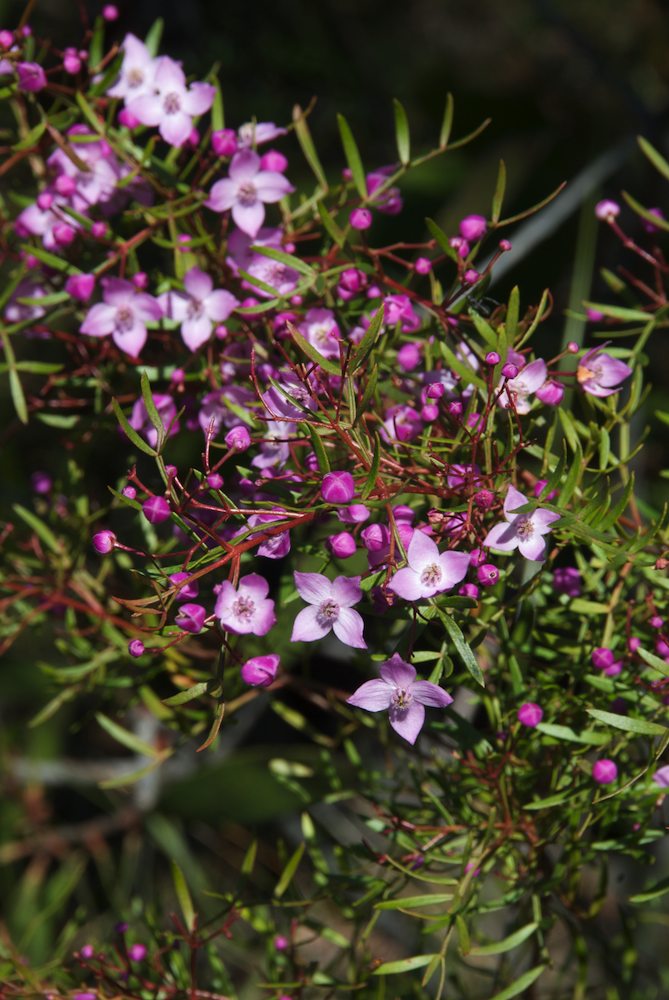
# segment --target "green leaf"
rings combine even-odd
[[[145,39],[145,44],[150,55],[153,57],[157,56],[164,27],[164,22],[162,18],[157,18],[149,30]]]
[[[177,898],[179,903],[186,927],[191,932],[194,930],[196,921],[194,908],[189,890],[183,872],[173,859],[171,863],[173,881]]]
[[[362,416],[368,411],[370,402],[376,390],[379,372],[378,365],[374,364],[369,374],[363,395],[359,403],[355,421],[356,424]]]
[[[435,959],[439,959],[440,955],[431,954],[426,955],[419,955],[404,959],[383,963],[373,971],[373,975],[389,975],[406,973],[429,965]]]
[[[274,891],[274,898],[281,898],[290,884],[300,863],[306,847],[306,842],[300,843],[287,863],[278,881]]]
[[[616,319],[626,321],[646,323],[653,318],[649,313],[639,310],[600,303],[595,303],[587,301],[583,304],[588,308],[599,311],[604,315]]]
[[[63,554],[63,546],[61,542],[47,525],[35,514],[17,503],[12,506],[14,511],[29,526],[46,546],[53,552],[57,554]]]
[[[669,735],[669,729],[659,724],[616,714],[596,709],[587,709],[588,714],[598,721],[608,726],[638,735],[653,736],[665,736]]]
[[[453,96],[449,92],[446,96],[445,106],[439,138],[439,147],[444,150],[448,145],[452,128],[454,108]]]
[[[660,174],[667,180],[669,180],[669,164],[653,146],[642,136],[638,136],[637,139],[639,146],[644,154]]]
[[[650,223],[656,228],[665,231],[669,231],[669,222],[661,216],[659,216],[647,209],[627,192],[623,190],[622,194],[625,201],[641,218]]]
[[[629,902],[634,904],[643,903],[656,899],[669,892],[669,876],[658,882],[653,887],[642,892],[629,897]]]
[[[317,203],[317,209],[322,222],[325,229],[337,245],[342,248],[346,241],[346,236],[344,232],[336,222],[323,202],[319,200]]]
[[[535,728],[544,734],[559,740],[589,745],[601,745],[609,741],[609,737],[589,731],[585,731],[579,735],[569,727],[547,723],[541,723]]]
[[[156,450],[159,454],[166,436],[166,429],[159,413],[153,399],[150,382],[146,371],[142,371],[140,377],[141,392],[145,407],[150,421],[157,433],[157,443]]]
[[[449,901],[453,899],[453,893],[429,893],[427,894],[406,897],[402,897],[383,901],[375,904],[375,909],[382,910],[397,910],[417,908],[441,904]]]
[[[342,143],[347,162],[351,172],[354,184],[361,198],[366,201],[367,195],[367,190],[364,170],[356,142],[349,126],[344,116],[338,114],[337,119]]]
[[[364,486],[361,492],[361,498],[363,502],[367,499],[374,488],[376,484],[380,464],[381,452],[381,442],[378,434],[374,434],[374,450],[373,457],[369,472]]]
[[[302,421],[298,426],[301,431],[309,436],[311,440],[321,474],[324,475],[331,471],[329,460],[320,436],[315,427],[308,423]]]
[[[448,236],[435,221],[428,217],[424,220],[431,235],[435,240],[442,251],[453,261],[457,263],[457,255],[455,250],[450,245]]]
[[[492,955],[502,954],[512,950],[517,947],[529,938],[538,929],[538,925],[535,921],[524,926],[502,940],[481,946],[475,946],[469,951],[469,955],[473,956]]]
[[[545,964],[532,968],[522,975],[513,983],[505,989],[491,997],[490,1000],[510,1000],[515,997],[524,992],[531,984],[535,982],[547,967]]]
[[[103,58],[104,50],[104,38],[106,23],[102,17],[98,16],[95,20],[89,48],[89,63],[92,71],[96,69]]]
[[[331,359],[325,358],[309,341],[308,342],[294,325],[288,322],[286,327],[297,345],[307,356],[326,372],[333,375],[341,376],[341,365],[336,365]]]
[[[35,246],[28,244],[23,244],[22,249],[25,253],[33,256],[49,267],[60,272],[67,273],[79,273],[77,268],[72,265],[65,259],[47,251],[43,247]]]
[[[640,647],[636,652],[647,664],[660,672],[665,676],[669,676],[669,663],[668,663],[660,657]]]
[[[76,92],[75,99],[81,110],[84,116],[94,132],[101,134],[105,123],[100,119],[87,99],[80,91]]]
[[[486,686],[481,669],[469,645],[466,641],[462,632],[453,617],[446,612],[439,608],[437,604],[431,602],[444,626],[460,657],[469,673],[480,686]]]
[[[500,159],[496,184],[492,202],[491,222],[496,225],[499,222],[503,200],[506,188],[507,176],[505,164],[504,160]]]
[[[152,758],[156,758],[159,754],[158,750],[121,726],[103,714],[98,712],[95,717],[100,726],[115,740],[138,755]]]
[[[355,373],[365,361],[373,349],[375,345],[384,320],[384,306],[382,304],[375,313],[371,320],[368,328],[353,353],[350,360],[349,367],[351,374]]]
[[[302,109],[299,105],[295,105],[293,109],[293,119],[294,129],[299,143],[303,153],[317,180],[325,192],[328,190],[328,186],[327,181],[308,127],[306,118]]]
[[[225,126],[224,107],[223,98],[219,81],[215,79],[214,83],[215,89],[215,95],[211,111],[212,127],[212,131],[221,131]]]
[[[210,685],[209,681],[198,683],[174,695],[162,700],[163,704],[172,706],[185,704],[207,693]]]
[[[399,158],[400,162],[404,165],[410,164],[410,136],[408,120],[404,107],[399,100],[395,99],[393,101],[395,125],[396,140]]]
[[[148,444],[130,425],[126,417],[116,399],[112,399],[112,407],[117,418],[124,432],[131,442],[141,451],[153,457],[157,457],[157,452],[152,448]]]
[[[281,263],[315,281],[317,273],[310,265],[301,259],[278,249],[272,247],[252,244],[251,248],[253,252],[269,258]]]
[[[47,119],[42,119],[39,123],[32,128],[20,141],[12,146],[12,151],[17,152],[30,149],[36,145],[46,129]]]
[[[24,424],[28,424],[28,411],[25,396],[19,375],[17,369],[16,359],[10,337],[4,331],[0,333],[8,368],[10,391],[15,411],[20,422]]]

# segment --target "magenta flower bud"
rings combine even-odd
[[[343,523],[352,524],[362,523],[368,519],[370,515],[369,509],[363,504],[352,504],[347,508],[343,508],[337,512],[338,519]]]
[[[616,780],[618,771],[614,761],[606,758],[600,758],[593,764],[592,773],[593,779],[599,784],[609,784]]]
[[[129,499],[135,499],[137,494],[136,488],[131,485],[125,485],[121,491],[123,496]]]
[[[449,415],[452,419],[459,421],[462,417],[464,410],[463,404],[458,401],[453,401],[448,404],[446,408]]]
[[[125,107],[118,112],[118,120],[120,125],[129,129],[134,129],[140,124],[139,120]]]
[[[108,4],[103,7],[102,12],[103,19],[109,22],[117,20],[119,16],[119,11],[116,5]]]
[[[499,581],[499,571],[497,567],[489,563],[485,563],[477,569],[477,577],[478,581],[481,585],[486,587],[493,586]]]
[[[533,492],[535,497],[539,498],[540,497],[546,501],[550,501],[557,497],[559,491],[555,490],[551,490],[548,494],[544,495],[544,491],[547,484],[546,480],[539,479],[535,484]]]
[[[238,142],[236,132],[231,129],[223,129],[212,132],[211,141],[212,147],[217,156],[226,157],[231,157],[236,153],[238,146]]]
[[[165,464],[165,472],[169,480],[176,478],[178,474],[178,470],[176,466],[172,464]]]
[[[423,421],[427,423],[431,423],[437,420],[439,415],[439,409],[437,405],[433,404],[426,404],[421,409],[420,414]]]
[[[281,951],[286,950],[289,946],[289,941],[285,936],[281,935],[276,935],[273,942],[274,947],[277,951]]]
[[[658,639],[655,644],[655,650],[658,655],[666,659],[669,655],[669,644],[662,639]]]
[[[196,579],[180,588],[177,592],[175,598],[178,601],[187,601],[198,596],[199,590],[199,585]],[[184,571],[180,571],[170,575],[169,579],[172,583],[177,584],[189,578],[190,574]]]
[[[95,275],[91,274],[77,274],[69,277],[66,281],[65,286],[65,290],[70,296],[78,301],[85,302],[89,300],[93,293],[95,286]]]
[[[95,953],[93,946],[89,944],[86,944],[81,948],[79,953],[81,957],[85,959],[89,959],[93,957]]]
[[[630,637],[627,645],[630,653],[635,654],[641,645],[641,639],[638,637]]]
[[[47,473],[41,470],[36,470],[31,476],[31,484],[33,491],[39,495],[47,495],[51,490],[53,483],[51,476]]]
[[[538,399],[546,405],[552,406],[556,406],[560,404],[564,396],[564,385],[553,379],[548,379],[545,383],[536,390],[535,394]]]
[[[445,387],[440,381],[429,385],[425,391],[426,398],[431,399],[441,399],[445,392]]]
[[[369,229],[372,224],[372,214],[370,210],[365,208],[360,207],[352,210],[349,216],[350,225],[355,229],[361,231]]]
[[[459,227],[459,232],[462,238],[471,242],[476,242],[484,236],[487,230],[487,223],[485,218],[479,215],[470,215],[461,220]]]
[[[333,555],[338,558],[344,559],[348,558],[354,554],[357,548],[354,536],[348,532],[340,532],[328,538],[327,543]]]
[[[417,274],[426,275],[432,271],[432,262],[428,258],[420,257],[415,260],[413,267]]]
[[[460,237],[452,237],[449,241],[449,245],[455,250],[460,258],[464,259],[469,255],[470,247],[468,242]]]
[[[261,156],[260,165],[261,170],[283,173],[288,169],[288,160],[281,152],[274,150],[269,150]]]
[[[479,588],[475,584],[471,583],[464,583],[458,590],[459,595],[474,599],[477,599],[479,595]]]
[[[269,654],[251,658],[244,663],[241,669],[241,676],[243,681],[250,686],[266,687],[272,684],[275,679],[280,661],[280,657],[275,654]]]
[[[508,362],[503,365],[501,372],[503,376],[510,379],[514,379],[518,374],[519,369],[515,364]]]
[[[110,530],[102,530],[94,535],[92,539],[92,543],[95,550],[100,554],[108,554],[115,548],[117,539],[115,534]]]
[[[76,190],[76,184],[75,179],[66,174],[61,174],[55,179],[54,186],[58,193],[65,197],[70,197]]]
[[[470,268],[465,271],[463,278],[464,283],[468,285],[472,285],[478,281],[480,276],[478,271],[474,268]]]
[[[396,521],[412,523],[415,517],[415,512],[410,506],[399,504],[392,507],[392,511]]]
[[[349,472],[343,471],[328,472],[324,477],[321,488],[321,496],[327,503],[340,504],[349,502],[353,497],[355,493],[355,484],[352,476]]]
[[[421,358],[421,351],[419,345],[412,343],[405,343],[399,350],[397,354],[397,361],[400,367],[405,371],[410,371],[414,369],[420,364]]]
[[[12,46],[13,42],[13,35],[11,31],[6,30],[2,30],[0,33],[0,48],[4,50],[8,49]]]
[[[663,618],[657,615],[654,615],[650,618],[649,623],[653,628],[657,629],[662,628],[664,623]]]
[[[581,595],[581,575],[578,569],[568,566],[566,567],[559,567],[554,570],[553,577],[553,588],[559,593],[564,593],[571,597],[576,597]]]
[[[500,360],[500,355],[495,351],[491,351],[486,354],[485,360],[488,365],[493,366],[497,365]]]
[[[47,211],[52,205],[54,200],[54,196],[49,192],[44,192],[37,196],[37,204],[39,208],[43,211]]]
[[[658,232],[658,227],[646,219],[641,222],[646,233],[653,234]],[[664,219],[664,215],[661,209],[657,207],[653,207],[648,210],[650,214],[659,219]]]
[[[597,220],[611,222],[620,214],[621,208],[619,204],[608,198],[597,203],[595,207],[595,213]]]
[[[66,72],[72,75],[76,75],[81,68],[81,61],[75,49],[66,49],[64,53],[63,66]]]
[[[178,613],[175,618],[175,624],[185,631],[196,634],[202,630],[207,613],[206,609],[202,605],[193,603],[186,603],[181,606]]]
[[[106,237],[108,233],[108,227],[106,223],[101,221],[97,221],[92,224],[90,232],[93,237],[97,239],[102,239]]]
[[[148,275],[144,272],[140,271],[134,274],[131,278],[131,282],[136,288],[140,290],[144,290],[148,287],[149,281]]]
[[[142,656],[145,650],[144,644],[142,640],[138,638],[131,640],[128,644],[128,652],[132,657],[136,658]]]
[[[469,565],[473,567],[481,566],[486,560],[486,552],[481,548],[474,548],[469,553]]]
[[[503,239],[499,241],[498,247],[499,245],[499,250],[503,252],[507,252],[511,250],[512,246],[511,242],[507,239]]]
[[[96,994],[91,992],[87,991],[85,992],[79,992],[73,996],[73,1000],[96,1000]]]
[[[170,507],[168,501],[163,497],[155,495],[146,499],[142,505],[143,514],[151,524],[161,523],[170,517]]]
[[[356,268],[348,268],[341,273],[339,279],[339,283],[347,292],[356,293],[360,291],[365,287],[367,280],[366,276],[363,272]]]
[[[53,228],[53,238],[58,245],[64,247],[70,245],[75,238],[76,232],[73,227],[65,223],[57,223]]]
[[[17,64],[18,80],[18,85],[20,90],[27,92],[36,92],[47,86],[47,78],[41,66],[35,63],[27,62],[23,62]]]
[[[481,489],[474,495],[473,500],[476,506],[483,510],[490,509],[495,501],[495,496],[492,491],[485,489]]]
[[[223,477],[218,473],[209,473],[206,478],[206,482],[209,488],[217,490],[221,489],[224,483]]]
[[[542,709],[538,704],[531,702],[527,702],[520,706],[517,713],[518,721],[523,725],[530,728],[536,727],[542,720],[544,714]]]
[[[612,665],[615,659],[615,655],[611,649],[604,647],[596,647],[591,654],[591,660],[594,666],[598,669],[604,670]]]
[[[147,949],[145,945],[137,943],[132,945],[128,949],[128,956],[130,960],[138,962],[143,960],[146,957]]]
[[[228,448],[238,451],[244,451],[249,448],[251,441],[250,435],[248,429],[242,425],[238,425],[230,430],[226,435],[224,440]]]

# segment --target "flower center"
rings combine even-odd
[[[581,365],[579,365],[577,369],[576,377],[579,384],[582,384],[592,379],[597,375],[596,371]]]
[[[139,67],[134,67],[127,73],[127,82],[129,87],[134,89],[140,87],[144,81],[144,73]]]
[[[190,298],[187,307],[187,319],[197,319],[203,315],[204,309],[202,302],[196,299]]]
[[[116,328],[121,332],[127,332],[133,328],[134,320],[132,309],[128,306],[122,306],[117,310],[116,317]]]
[[[534,526],[530,516],[523,516],[517,519],[515,526],[516,533],[521,540],[526,540],[534,534]]]
[[[338,604],[335,601],[328,599],[319,606],[317,617],[318,623],[323,626],[329,626],[338,618],[340,609]]]
[[[420,576],[420,580],[423,585],[430,587],[437,585],[442,580],[442,569],[438,564],[432,563],[425,567],[422,571]]]
[[[253,205],[257,200],[257,193],[255,185],[251,181],[247,181],[239,185],[237,193],[237,199],[241,205],[247,207]]]
[[[163,103],[163,107],[166,114],[177,114],[181,109],[181,104],[179,95],[175,92],[170,92],[165,97]]]
[[[255,604],[253,600],[247,597],[240,596],[233,602],[232,609],[234,616],[246,623],[252,619],[255,609]]]
[[[399,711],[403,711],[407,709],[413,700],[409,689],[396,688],[392,696],[392,704],[395,709]]]

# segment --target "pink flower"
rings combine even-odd
[[[146,342],[147,334],[146,323],[158,321],[162,316],[162,308],[155,298],[145,293],[138,292],[130,282],[116,278],[102,279],[104,302],[93,306],[89,311],[80,329],[82,333],[97,337],[111,336],[118,347],[133,357],[137,357]]]
[[[192,267],[184,277],[185,294],[175,291],[167,292],[160,300],[170,318],[181,323],[181,335],[184,342],[191,351],[195,351],[208,340],[215,324],[225,321],[239,304],[238,299],[228,291],[220,289],[214,290],[212,278],[197,267]]]
[[[307,311],[304,321],[299,324],[299,329],[307,341],[313,345],[324,357],[339,359],[340,355],[339,348],[340,332],[333,313],[330,309],[312,308]]]
[[[213,104],[215,89],[212,85],[200,82],[188,86],[181,66],[169,57],[164,56],[156,60],[155,70],[150,91],[146,91],[131,99],[127,104],[128,111],[140,122],[145,125],[158,127],[161,137],[172,146],[180,147],[188,140],[192,129],[192,119],[208,111]]]
[[[662,788],[669,788],[669,765],[665,765],[654,772],[652,781]]]
[[[592,776],[595,782],[599,784],[609,784],[616,780],[618,771],[617,766],[613,760],[605,758],[600,758],[593,765],[592,772]]]
[[[151,421],[144,401],[142,397],[135,401],[128,423],[132,428],[142,435],[152,448],[157,447],[158,437],[158,432]],[[173,399],[170,395],[162,393],[153,393],[153,400],[163,425],[166,435],[170,437],[178,433],[180,426],[177,416],[177,408]]]
[[[124,57],[119,78],[107,92],[108,96],[124,99],[126,103],[141,95],[150,92],[156,66],[156,61],[150,54],[145,44],[133,34],[127,34],[122,44]]]
[[[425,718],[425,706],[436,707],[446,707],[452,703],[452,697],[437,685],[429,681],[417,680],[415,668],[407,663],[396,653],[380,667],[380,678],[363,683],[347,701],[348,704],[374,712],[388,710],[390,725],[403,738],[413,745],[421,729]]]
[[[39,64],[28,62],[21,62],[17,64],[18,82],[19,89],[28,92],[36,92],[47,86],[47,79],[43,69]]]
[[[236,153],[229,165],[229,177],[215,183],[205,204],[214,211],[221,212],[231,209],[234,222],[242,231],[254,238],[262,226],[265,216],[265,203],[274,203],[293,191],[293,187],[282,174],[274,171],[263,171],[260,167],[260,157],[249,148]]]
[[[360,577],[338,577],[332,582],[319,573],[303,573],[295,571],[294,578],[298,594],[310,605],[298,613],[293,626],[291,641],[314,641],[323,637],[332,630],[339,640],[354,648],[367,649],[363,636],[363,621],[359,613],[353,610],[352,606],[361,600]]]
[[[577,381],[584,392],[600,397],[604,397],[614,394],[620,390],[622,382],[632,375],[632,369],[623,362],[604,353],[598,348],[593,348],[584,354],[579,363],[576,374]]]
[[[450,551],[440,554],[437,545],[430,537],[420,530],[414,530],[407,551],[407,566],[395,573],[388,586],[394,592],[405,599],[411,601],[429,598],[453,587],[463,579],[469,567],[469,556],[465,553]]]
[[[229,581],[224,581],[219,590],[215,607],[215,613],[223,628],[236,634],[254,634],[260,636],[265,635],[275,623],[274,601],[266,597],[270,587],[266,580],[258,574],[248,574],[240,579],[237,590]]]
[[[543,717],[543,710],[538,704],[531,702],[527,702],[520,706],[517,713],[518,722],[529,728],[534,728],[540,723]]]
[[[275,679],[280,661],[280,657],[275,654],[270,654],[254,657],[246,661],[241,668],[241,676],[243,681],[250,686],[261,687],[266,687],[272,684]]]
[[[499,405],[504,408],[508,408],[513,404],[518,413],[523,414],[529,412],[531,403],[529,396],[535,393],[544,385],[547,375],[547,367],[543,359],[537,359],[527,365],[514,377],[503,380],[500,384],[503,389],[498,401]]]
[[[287,129],[277,126],[272,122],[249,122],[240,126],[238,130],[238,141],[240,148],[245,148],[256,147],[267,142],[286,134]]]
[[[543,508],[538,508],[531,513],[513,513],[520,507],[526,505],[528,501],[520,492],[510,485],[504,503],[505,521],[499,523],[492,528],[484,540],[483,545],[500,551],[509,552],[517,548],[524,557],[531,560],[540,561],[545,557],[546,545],[544,537],[550,530],[550,526],[559,519],[560,515]]]

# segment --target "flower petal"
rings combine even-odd
[[[411,538],[407,551],[407,560],[411,569],[418,573],[427,565],[439,562],[439,552],[435,541],[422,531],[415,530]]]
[[[544,559],[546,548],[546,544],[544,538],[539,534],[532,534],[528,539],[518,539],[518,548],[521,554],[524,558],[535,561],[540,561]]]
[[[299,612],[295,619],[291,636],[291,642],[302,641],[314,641],[324,637],[330,631],[331,625],[324,625],[319,617],[319,608],[311,605]]]
[[[269,584],[263,576],[254,573],[246,575],[239,580],[239,589],[240,593],[245,593],[255,601],[259,601],[265,598],[269,591]]]
[[[519,539],[513,522],[498,522],[489,532],[483,542],[483,547],[491,547],[501,551],[511,551],[517,547]]]
[[[189,319],[184,321],[181,327],[181,332],[182,340],[191,351],[195,351],[210,338],[212,327],[212,323],[210,319],[203,315],[194,319]]]
[[[310,604],[319,605],[327,600],[332,599],[333,595],[333,585],[324,575],[311,572],[303,572],[295,571],[293,575],[297,591],[304,601]]]
[[[250,180],[254,178],[258,172],[260,164],[260,158],[258,154],[249,149],[245,149],[235,154],[232,159],[229,168],[229,177],[238,183]]]
[[[159,124],[159,131],[162,138],[169,144],[177,148],[182,146],[189,137],[192,129],[192,119],[184,112],[180,112],[161,117]]]
[[[259,197],[263,202],[272,203],[276,202],[286,195],[292,193],[295,189],[291,183],[281,174],[277,172],[267,171],[260,171],[255,177],[253,182]]]
[[[137,357],[145,344],[147,337],[146,327],[140,322],[134,322],[131,328],[122,331],[115,327],[112,337],[117,346],[132,357]]]
[[[414,699],[423,705],[434,707],[446,707],[453,702],[453,698],[438,685],[428,681],[421,680],[415,682],[412,686],[411,692]]]
[[[440,590],[449,589],[463,580],[469,568],[469,554],[456,551],[447,551],[440,556],[439,563],[444,574],[440,583]]]
[[[105,336],[111,334],[115,327],[116,313],[116,308],[110,305],[104,303],[100,303],[93,306],[89,311],[83,323],[80,328],[81,332],[92,336],[99,337]]]
[[[527,500],[516,488],[511,485],[509,485],[506,497],[504,503],[504,512],[507,517],[519,508],[527,504]]]
[[[412,685],[416,677],[416,672],[413,666],[402,659],[399,654],[395,653],[389,660],[384,662],[380,668],[380,676],[386,683],[394,687],[407,688]]]
[[[260,201],[256,201],[248,205],[243,205],[236,201],[232,207],[232,216],[234,221],[238,228],[252,237],[254,237],[263,224],[265,213],[264,203]]]
[[[226,178],[216,182],[212,187],[209,196],[204,204],[213,211],[220,212],[230,209],[235,202],[237,186],[232,180]]]
[[[389,714],[389,720],[392,727],[400,736],[408,742],[413,745],[417,738],[424,723],[425,717],[425,708],[419,702],[413,701],[408,708],[400,711],[395,710],[391,707]]]
[[[185,275],[183,280],[185,289],[191,297],[199,301],[203,300],[212,293],[213,285],[212,277],[197,267],[192,267]]]
[[[228,318],[232,312],[239,304],[239,300],[229,292],[225,290],[216,290],[207,296],[204,302],[204,306],[207,316],[215,322],[222,322]]]
[[[332,628],[337,638],[345,644],[354,648],[366,649],[367,645],[364,640],[363,635],[363,629],[364,625],[363,620],[359,613],[351,608],[346,607],[340,609],[338,617],[333,623]]]
[[[556,513],[543,508],[538,508],[533,514],[531,518],[531,522],[538,533],[544,534],[551,530],[550,526],[560,519],[560,515]]]
[[[215,87],[209,84],[202,82],[197,82],[192,84],[182,101],[182,105],[187,113],[191,116],[198,116],[208,111],[211,107],[213,103],[215,95]]]
[[[409,601],[415,601],[420,599],[423,595],[423,588],[418,573],[409,567],[405,567],[396,572],[388,584],[388,588],[401,597]]]
[[[360,586],[360,576],[353,577],[339,576],[333,581],[332,588],[332,597],[341,608],[349,608],[358,603],[362,598],[362,592]]]
[[[347,700],[348,704],[373,712],[387,710],[390,706],[394,689],[382,680],[375,679],[363,683]]]

